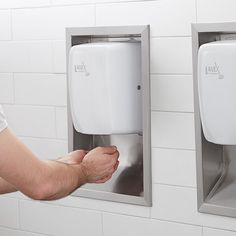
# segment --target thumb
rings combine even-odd
[[[69,152],[70,159],[70,163],[68,164],[77,164],[79,163],[83,160],[84,156],[88,153],[84,150],[77,150],[75,151],[74,151],[70,153]]]

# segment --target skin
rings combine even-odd
[[[36,200],[53,200],[65,197],[82,185],[86,183],[103,183],[109,180],[117,168],[119,163],[118,159],[119,153],[116,147],[99,147],[88,152],[84,150],[78,150],[68,154],[68,155],[55,161],[44,161],[37,158],[12,132],[7,128],[0,133],[0,194],[13,192],[18,190],[20,191],[29,197]]]

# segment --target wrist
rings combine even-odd
[[[86,171],[84,166],[83,163],[82,163],[78,165],[78,170],[77,175],[79,178],[78,182],[82,184],[80,185],[86,184],[88,181]]]

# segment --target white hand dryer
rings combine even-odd
[[[72,47],[69,53],[68,75],[69,83],[69,94],[72,118],[75,129],[80,133],[97,135],[142,133],[142,102],[141,65],[141,47],[140,42],[131,42],[102,42],[81,44]]]
[[[209,142],[225,145],[236,145],[236,41],[232,40],[227,41],[219,41],[203,44],[200,48],[198,54],[198,84],[200,108],[200,113],[204,135]]]

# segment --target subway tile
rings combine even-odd
[[[55,119],[55,111],[53,107],[45,107],[16,105],[14,106],[8,105],[4,105],[4,109],[9,125],[17,135],[35,137],[56,138]]]
[[[194,115],[190,113],[184,113],[164,112],[152,112],[152,146],[155,147],[173,148],[180,149],[195,149],[194,125]]]
[[[13,103],[14,101],[14,94],[13,75],[8,73],[0,73],[0,103]]]
[[[192,74],[192,46],[190,37],[174,37],[168,38],[164,37],[162,38],[153,38],[151,41],[151,49],[150,53],[151,61],[151,72],[161,74]]]
[[[1,208],[0,215],[0,225],[2,226],[16,228],[18,227],[18,200],[13,198],[3,197],[1,195],[0,200],[0,210]]]
[[[175,235],[188,236],[190,235],[195,236],[202,236],[202,228],[198,226],[185,225],[183,224],[167,222],[156,220],[140,218],[121,215],[107,214],[103,214],[103,236],[118,236],[122,235],[137,236],[141,236],[145,235],[152,236],[160,235],[171,236]]]
[[[66,96],[67,92],[66,81],[65,75],[61,74],[44,74],[21,73],[17,74],[14,74],[15,90],[15,103],[18,104],[46,105],[65,106],[66,104]]]
[[[151,210],[151,217],[163,220],[167,220],[187,223],[198,224],[201,222],[198,217],[197,206],[197,202],[196,189],[192,188],[176,187],[173,186],[159,185],[154,184],[153,189],[153,206]]]
[[[68,136],[67,131],[68,133],[67,124],[67,109],[65,108],[56,108],[56,126],[57,134],[57,138],[67,139]]]
[[[196,187],[196,162],[195,151],[183,150],[152,148],[152,163],[153,183],[158,183],[171,185],[175,185],[192,187]]]
[[[0,235],[5,236],[43,236],[42,234],[38,234],[24,231],[17,230],[11,229],[0,227]]]
[[[65,27],[79,27],[94,26],[94,5],[82,5],[80,6],[71,6],[59,7],[27,9],[21,9],[13,10],[12,16],[13,36],[13,40],[24,40],[47,39],[65,39]]]
[[[197,210],[197,194],[195,188],[191,188],[154,184],[153,189],[153,206],[151,210],[151,218],[155,218],[161,220],[179,222],[190,224],[199,225],[214,228],[218,228],[228,230],[236,230],[236,218],[218,216],[209,214],[199,213]]]
[[[53,41],[52,45],[53,49],[53,65],[54,73],[66,73],[66,45],[65,41]]]
[[[51,42],[47,41],[36,41],[32,42],[32,41],[25,42],[15,41],[9,42],[0,42],[0,52],[1,50],[0,59],[0,72],[33,72],[52,73],[53,70],[52,65],[52,46]]]
[[[158,1],[148,1],[134,2],[122,3],[100,4],[96,5],[96,25],[108,26],[117,25],[139,25],[150,24],[151,28],[151,36],[187,36],[191,35],[191,30],[190,23],[196,22],[195,8],[195,4],[194,0],[178,0],[174,1],[168,0],[160,0]]]
[[[53,33],[53,39],[64,39],[65,37],[65,28],[68,27],[83,27],[94,26],[95,20],[94,10],[94,6],[92,5],[85,5],[81,6],[60,7],[58,7],[52,8],[52,12],[51,14],[56,17],[52,17],[52,23],[54,28],[52,29]]]
[[[152,110],[167,111],[174,111],[193,112],[193,87],[192,76],[186,75],[153,75],[151,81],[151,104]]]
[[[0,10],[0,40],[11,40],[11,15],[10,10]]]
[[[38,156],[38,158],[46,160],[51,159],[53,160],[63,156],[67,154],[68,153],[67,142],[67,141],[62,140],[50,139],[30,138],[24,137],[19,138]]]
[[[236,236],[236,232],[230,231],[228,231],[217,229],[208,228],[204,227],[203,230],[203,236]]]
[[[59,206],[48,204],[31,201],[19,201],[20,211],[20,227],[22,230],[26,230],[35,232],[39,233],[48,234],[55,236],[63,236],[67,235],[74,236],[80,235],[87,236],[95,235],[94,236],[102,236],[101,213],[96,212],[92,211]]]
[[[76,207],[93,210],[105,212],[110,212],[120,214],[130,215],[134,216],[138,216],[142,217],[149,218],[150,214],[150,209],[149,207],[130,204],[126,204],[117,202],[106,201],[87,198],[81,197],[68,196],[68,197],[52,202],[53,204],[63,206],[72,207]]]
[[[36,7],[49,6],[50,4],[50,0],[33,0],[35,1],[29,0],[6,0],[8,1],[2,0],[0,3],[0,9],[3,8],[17,8],[32,7]]]
[[[53,34],[52,29],[53,28],[51,20],[53,17],[51,14],[51,8],[36,8],[34,9],[17,9],[12,11],[12,17],[13,39],[16,40],[38,39],[51,39]]]
[[[234,0],[228,0],[224,1],[218,0],[198,0],[197,3],[197,21],[200,22],[208,22],[206,23],[214,22],[212,23],[219,22],[232,22],[236,21],[236,17],[235,13],[236,3]]]

